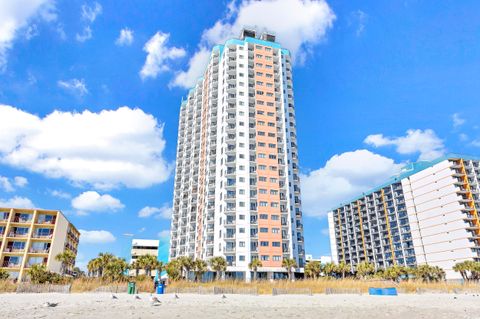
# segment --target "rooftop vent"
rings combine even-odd
[[[244,28],[241,32],[240,38],[243,40],[247,37],[255,38],[256,36],[256,31],[252,29],[248,29]]]
[[[275,35],[271,33],[265,32],[261,35],[261,39],[267,41],[271,42],[275,42]]]

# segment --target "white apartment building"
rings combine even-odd
[[[263,266],[260,271],[272,277],[279,276],[286,271],[281,267],[283,257],[295,258],[299,267],[304,267],[304,243],[299,180],[295,115],[293,96],[291,60],[290,53],[279,45],[272,34],[264,33],[258,37],[254,30],[243,30],[240,37],[214,47],[203,76],[181,104],[179,125],[173,212],[171,227],[170,259],[182,256],[205,259],[215,256],[224,256],[228,263],[227,276],[249,280],[251,275],[248,265],[255,258],[261,259]]]
[[[450,155],[430,162],[420,162],[409,165],[401,174],[385,184],[363,194],[357,198],[332,210],[328,215],[332,256],[335,262],[344,261],[353,265],[366,260],[380,267],[387,267],[395,264],[413,266],[424,264],[440,267],[445,270],[447,279],[460,279],[461,275],[451,269],[455,264],[467,260],[480,260],[480,223],[478,213],[480,209],[479,191],[480,171],[480,159],[466,156]]]

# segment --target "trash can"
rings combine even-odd
[[[128,294],[135,294],[136,286],[135,282],[129,282],[128,285]]]
[[[156,289],[156,293],[159,294],[164,294],[164,285],[161,283],[159,283]]]

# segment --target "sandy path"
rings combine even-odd
[[[96,293],[86,293],[82,294],[0,294],[0,318],[102,318],[106,319],[135,318],[186,318],[190,319],[213,318],[338,318],[360,319],[389,318],[433,318],[437,319],[448,318],[480,318],[480,296],[472,295],[435,294],[413,295],[402,295],[395,297],[344,295],[325,295],[303,296],[298,295],[282,296],[259,296],[229,295],[224,299],[218,295],[205,295],[181,294],[179,299],[175,299],[171,294],[158,296],[163,303],[159,306],[150,306],[149,295],[141,294],[141,300],[136,300],[133,296],[125,294],[117,294],[118,300],[112,299],[110,294]],[[49,308],[42,306],[45,301],[60,302],[56,308]]]

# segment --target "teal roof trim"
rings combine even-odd
[[[399,174],[392,176],[387,182],[373,188],[365,192],[349,201],[344,202],[332,209],[335,210],[345,205],[356,201],[362,198],[378,191],[385,187],[398,182],[415,174],[431,167],[445,160],[454,159],[459,159],[480,161],[480,157],[450,153],[446,155],[438,158],[431,161],[422,161],[406,164],[402,169]]]
[[[247,37],[245,38],[245,42],[247,42],[261,45],[268,46],[279,49],[281,49],[281,45],[277,43],[263,40],[255,38]]]
[[[285,49],[281,49],[282,54],[285,55],[289,55],[290,56],[291,55],[289,50]]]

